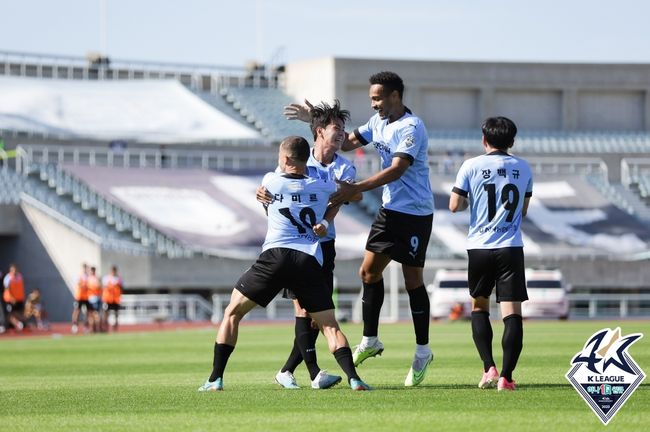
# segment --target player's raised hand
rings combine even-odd
[[[303,105],[296,103],[294,103],[284,107],[283,114],[287,119],[292,120],[300,120],[309,123],[311,120],[310,112],[313,106],[306,98]]]
[[[263,186],[259,186],[256,192],[256,197],[257,201],[263,204],[267,205],[272,203],[273,201],[273,195]]]

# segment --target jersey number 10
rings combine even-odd
[[[315,213],[313,209],[308,207],[302,208],[299,214],[300,223],[297,221],[291,213],[290,208],[286,207],[278,210],[280,214],[287,218],[297,229],[300,234],[305,234],[307,230],[311,230],[316,223],[316,217]]]

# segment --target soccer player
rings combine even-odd
[[[508,149],[513,146],[517,128],[510,119],[503,117],[492,117],[485,120],[482,126],[483,137],[481,141],[486,154],[465,161],[459,171],[450,197],[449,208],[453,213],[470,207],[470,224],[467,244],[468,256],[468,280],[472,303],[471,323],[473,339],[484,365],[484,372],[478,386],[483,389],[497,386],[498,390],[516,390],[512,374],[522,350],[523,338],[521,303],[528,299],[526,287],[521,221],[526,214],[532,192],[533,181],[530,168],[525,160],[508,154]],[[502,339],[503,361],[501,373],[497,371],[492,352],[493,333],[489,317],[489,298],[496,284],[496,300],[499,304],[505,328]]]
[[[88,294],[89,316],[88,318],[90,327],[92,328],[92,331],[96,333],[101,331],[101,318],[100,314],[102,306],[102,285],[101,280],[96,273],[96,267],[91,266],[90,271],[86,279],[86,283]]]
[[[113,310],[114,318],[113,331],[118,331],[118,326],[119,312],[123,287],[123,283],[122,279],[118,274],[117,266],[112,266],[111,269],[110,274],[104,276],[102,280],[103,289],[102,296],[102,319],[101,319],[103,331],[108,331],[108,322],[109,312]]]
[[[362,304],[363,336],[353,355],[355,366],[383,352],[384,347],[378,337],[378,326],[381,308],[384,300],[383,272],[392,259],[401,263],[405,286],[408,293],[416,340],[416,347],[413,362],[405,380],[405,386],[414,386],[421,383],[433,358],[429,344],[430,303],[423,279],[423,269],[432,226],[434,204],[432,191],[429,180],[428,157],[428,136],[424,123],[403,104],[404,85],[402,79],[394,72],[380,72],[370,77],[369,95],[371,104],[376,113],[367,123],[348,134],[342,149],[348,151],[372,143],[380,155],[382,162],[382,170],[357,184],[339,183],[339,191],[331,197],[331,205],[339,205],[350,200],[356,194],[383,186],[382,205],[371,227],[360,272],[363,285]],[[285,107],[284,113],[287,118],[307,121],[312,106],[306,101],[306,105],[294,104]]]
[[[292,136],[287,138],[280,144],[278,162],[281,173],[268,173],[261,184],[273,195],[273,202],[268,205],[268,228],[261,254],[256,262],[243,274],[235,285],[218,332],[214,349],[213,370],[207,381],[200,387],[198,391],[217,391],[223,389],[223,375],[229,357],[235,347],[240,320],[256,305],[266,306],[283,287],[291,289],[301,304],[319,326],[327,339],[329,348],[348,378],[352,390],[370,390],[369,386],[363,382],[357,374],[346,337],[341,331],[334,315],[334,305],[322,271],[323,256],[317,231],[324,233],[324,229],[315,227],[322,222],[330,196],[336,189],[335,183],[327,179],[309,178],[305,174],[310,152],[309,145],[303,137]]]
[[[11,264],[9,267],[9,271],[5,276],[3,280],[4,289],[3,296],[8,317],[8,322],[13,326],[16,331],[22,331],[24,327],[24,317],[23,315],[25,303],[25,293],[23,276],[18,270],[17,264]]]
[[[356,168],[349,160],[337,154],[345,140],[345,123],[349,118],[349,111],[341,109],[339,100],[335,100],[332,106],[323,102],[310,110],[310,126],[314,140],[314,145],[307,163],[307,177],[326,179],[334,183],[336,181],[354,182],[356,175]],[[285,289],[283,296],[293,300],[295,312],[295,337],[292,350],[285,364],[276,375],[275,381],[284,388],[293,389],[299,388],[294,375],[294,371],[304,358],[310,376],[312,388],[322,389],[330,387],[341,381],[341,377],[329,374],[318,366],[315,345],[319,332],[306,310],[301,307],[294,293]],[[326,230],[326,234],[320,239],[323,256],[322,270],[324,274],[330,296],[333,292],[333,272],[335,265],[335,233],[334,218],[341,206],[327,208],[323,222],[324,226],[316,228]],[[271,202],[272,197],[263,186],[257,190],[257,199],[266,205]],[[363,196],[359,194],[351,199],[356,202]]]
[[[78,325],[79,317],[82,311],[82,307],[85,311],[85,315],[84,328],[87,333],[88,329],[89,316],[91,313],[90,306],[88,302],[88,288],[87,284],[88,272],[88,265],[82,262],[82,270],[77,281],[74,297],[71,332],[75,335],[78,331]]]

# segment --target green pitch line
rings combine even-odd
[[[411,324],[381,325],[379,334],[386,348],[382,357],[369,359],[359,369],[360,376],[377,390],[370,392],[353,392],[343,383],[330,390],[311,390],[306,370],[302,365],[295,371],[301,390],[285,391],[273,383],[274,376],[287,357],[293,340],[292,325],[242,326],[238,344],[225,374],[225,392],[202,394],[195,391],[210,373],[215,329],[169,332],[28,339],[0,339],[0,421],[7,431],[62,431],[81,430],[104,431],[183,431],[187,430],[288,431],[294,430],[325,431],[417,431],[444,430],[473,431],[592,431],[605,429],[564,377],[570,362],[592,333],[601,328],[620,326],[624,334],[640,332],[647,335],[632,347],[630,353],[645,372],[650,374],[650,322],[547,322],[525,321],[524,351],[514,375],[519,391],[504,394],[476,388],[481,375],[481,365],[472,342],[469,322],[431,325],[431,345],[436,357],[422,386],[408,389],[402,386],[415,348]],[[647,379],[608,425],[615,430],[645,430],[650,423],[650,386]],[[318,343],[319,363],[331,373],[342,374],[321,337]],[[494,348],[499,366],[502,323],[494,321]],[[343,328],[353,345],[360,339],[361,326],[346,324]]]

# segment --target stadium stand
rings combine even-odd
[[[572,132],[523,130],[517,135],[515,152],[519,154],[534,154],[538,155],[555,154],[590,155],[597,154],[646,154],[650,152],[650,132],[594,132],[578,131]],[[475,153],[481,138],[479,130],[431,130],[430,135],[430,149],[437,152],[448,152]]]
[[[626,158],[621,161],[621,176],[622,184],[626,186],[629,190],[636,194],[647,207],[650,207],[650,158]]]
[[[265,136],[278,140],[290,135],[311,136],[308,126],[300,122],[290,122],[284,119],[281,108],[295,101],[280,89],[276,88],[265,88],[229,87],[222,88],[220,94],[250,123],[254,125]]]
[[[0,102],[0,128],[63,138],[79,138],[109,140],[119,139],[139,142],[162,143],[179,143],[231,141],[259,141],[260,135],[254,130],[235,121],[201,100],[176,81],[162,80],[116,81],[79,81],[43,80],[27,78],[0,77],[0,91],[4,95]]]
[[[650,245],[650,227],[638,218],[623,211],[613,204],[617,196],[602,194],[584,175],[536,175],[533,195],[527,217],[522,226],[527,257],[568,257],[589,256],[630,255],[647,250]],[[451,214],[446,208],[454,179],[450,177],[433,176],[432,183],[436,197],[436,228],[434,232],[450,250],[460,256],[465,254],[465,238],[469,222],[467,213]]]
[[[59,270],[71,255],[56,250],[56,244],[72,237],[60,236],[49,243],[46,234],[54,225],[44,223],[44,217],[63,225],[99,247],[94,253],[101,268],[118,261],[132,291],[125,296],[129,320],[207,318],[212,300],[213,320],[217,320],[233,278],[249,264],[236,246],[249,247],[260,241],[263,219],[256,204],[246,200],[262,172],[274,169],[278,157],[271,143],[291,134],[310,135],[307,125],[283,119],[280,107],[294,101],[281,85],[284,78],[267,69],[224,68],[207,65],[188,65],[26,54],[0,51],[0,84],[5,98],[0,100],[0,134],[16,152],[15,160],[0,151],[0,204],[22,208]],[[578,316],[602,316],[600,304],[619,304],[618,317],[631,313],[627,300],[638,303],[649,289],[647,283],[650,207],[650,132],[638,130],[561,131],[521,128],[514,151],[530,160],[538,183],[529,217],[524,223],[529,263],[533,265],[560,267],[576,291],[574,305],[581,304]],[[466,215],[450,215],[446,207],[453,176],[464,159],[480,153],[480,131],[464,129],[444,129],[429,126],[430,166],[437,207],[425,274],[429,280],[437,268],[463,266],[465,255]],[[343,233],[338,240],[337,272],[342,313],[353,320],[360,317],[357,268],[367,229],[380,203],[379,191],[366,193],[360,207],[348,206],[340,219]],[[166,118],[159,100],[149,100],[152,89],[187,102],[193,118],[180,125],[168,121],[163,128],[134,111],[134,106],[153,105],[152,116]],[[134,94],[130,108],[109,97],[91,98],[95,109],[58,121],[56,116],[84,92],[102,93],[107,87]],[[221,214],[221,220],[195,219],[192,228],[221,233],[244,223],[253,228],[220,243],[204,232],[187,235],[187,215],[203,213],[193,205],[210,201],[210,213]],[[255,138],[232,140],[220,128],[211,135],[193,134],[200,124],[212,124],[215,114],[252,133]],[[342,91],[355,112],[367,107],[366,77]],[[46,87],[50,102],[39,112],[22,96],[11,99],[12,92]],[[292,316],[290,303],[274,302],[266,311],[256,310],[249,319],[280,319]],[[386,319],[408,316],[408,305],[403,297],[387,293]],[[361,178],[379,170],[379,162],[372,150],[354,157]],[[117,106],[134,120],[134,129],[109,128],[124,121],[124,116],[105,116]],[[185,210],[173,213],[165,201],[171,199],[183,203]],[[399,280],[398,266],[386,274],[388,280]],[[107,143],[127,137],[125,145],[108,148]],[[104,123],[88,117],[101,111]],[[75,277],[79,260],[68,265]],[[178,218],[161,222],[159,213]],[[18,237],[36,237],[26,229]],[[166,130],[164,140],[155,131]],[[33,209],[43,213],[36,220]],[[143,133],[129,135],[135,128]]]

